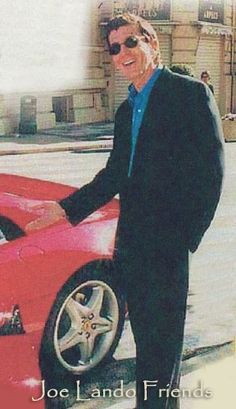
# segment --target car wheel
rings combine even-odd
[[[43,376],[57,376],[63,373],[74,375],[82,375],[111,358],[115,350],[120,338],[124,322],[125,312],[125,304],[123,296],[116,283],[114,269],[112,262],[103,260],[98,262],[91,263],[74,274],[66,283],[58,294],[56,300],[50,313],[45,328],[41,346],[40,357],[40,362]]]

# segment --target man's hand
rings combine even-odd
[[[39,230],[66,218],[66,213],[58,203],[53,201],[47,201],[40,204],[33,204],[35,203],[30,204],[27,208],[27,210],[38,215],[39,217],[35,219],[35,220],[27,224],[25,228],[26,233],[29,233],[36,230]]]

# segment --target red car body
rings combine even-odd
[[[114,198],[110,203],[91,215],[77,226],[73,226],[66,220],[44,229],[2,244],[0,248],[0,269],[1,275],[0,298],[0,329],[8,312],[12,310],[13,306],[19,306],[24,333],[15,335],[0,335],[1,366],[0,371],[0,396],[1,406],[5,409],[18,409],[43,408],[44,404],[42,400],[38,402],[32,402],[32,396],[39,396],[39,382],[41,378],[38,361],[39,349],[45,322],[58,292],[69,277],[78,269],[93,260],[111,258],[113,252],[115,232],[119,210],[119,202]],[[74,188],[64,185],[17,176],[0,174],[0,213],[2,217],[9,219],[24,231],[26,224],[36,218],[37,214],[27,211],[27,205],[30,201],[59,200],[73,192]]]

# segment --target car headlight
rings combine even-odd
[[[23,326],[22,320],[21,319],[20,310],[18,305],[14,305],[11,311],[0,311],[0,335],[11,335],[24,334],[25,332]]]

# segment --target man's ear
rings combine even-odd
[[[158,52],[160,51],[159,46],[159,42],[156,38],[150,37],[149,42],[153,49]]]
[[[149,40],[149,41],[151,48],[153,57],[153,61],[156,63],[159,63],[160,61],[160,52],[159,43],[158,39],[151,37]]]

